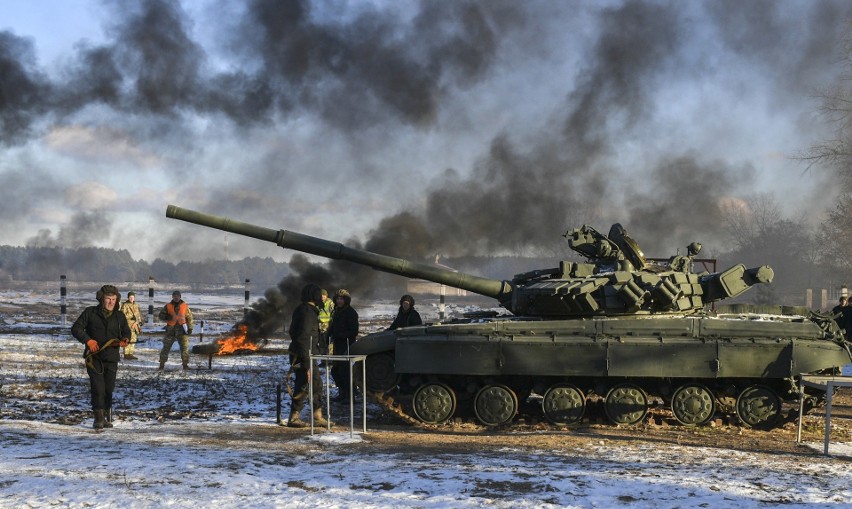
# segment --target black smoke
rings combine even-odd
[[[561,7],[552,2],[421,2],[383,10],[364,2],[331,17],[328,4],[303,0],[249,0],[216,24],[213,37],[230,58],[225,66],[208,55],[192,20],[177,1],[124,2],[111,10],[105,43],[80,42],[60,73],[50,75],[37,65],[31,41],[6,31],[0,34],[0,144],[14,148],[44,134],[52,125],[71,123],[97,107],[123,118],[140,138],[167,139],[173,150],[190,151],[205,143],[174,134],[200,118],[214,124],[220,121],[248,129],[309,117],[366,152],[402,131],[422,133],[445,126],[439,119],[465,95],[528,60],[577,53],[576,76],[548,75],[564,91],[537,127],[507,125],[479,149],[480,155],[471,168],[447,168],[422,191],[422,199],[381,219],[363,244],[369,250],[423,262],[442,256],[505,254],[565,256],[560,233],[589,222],[605,232],[611,222],[622,222],[650,255],[667,253],[689,241],[723,237],[719,200],[759,187],[749,165],[699,153],[694,146],[659,155],[652,147],[635,159],[624,159],[624,146],[654,142],[644,133],[661,109],[679,98],[667,96],[672,84],[699,83],[702,76],[729,75],[735,85],[750,77],[733,75],[750,69],[768,83],[769,106],[781,109],[804,96],[826,74],[852,8],[847,2],[818,2],[789,14],[786,4],[774,2],[643,2],[630,0],[602,8],[578,4]],[[286,146],[260,168],[241,169],[243,182],[225,187],[208,184],[205,210],[251,218],[268,216],[286,209],[280,202],[297,200],[301,209],[322,208],[298,190],[300,180],[314,177],[303,170],[286,168],[286,152],[303,148]],[[366,296],[377,286],[377,272],[344,262],[318,265],[296,256],[293,273],[258,304],[254,330],[263,335],[289,309],[305,282],[349,289]],[[110,223],[81,216],[62,233],[41,232],[33,243],[71,242],[109,233]],[[364,176],[378,180],[399,178],[393,171],[357,161],[343,166],[353,177],[339,181],[342,210]],[[540,33],[553,16],[589,39],[566,39]],[[742,65],[731,70],[721,67],[714,51],[736,53]],[[539,101],[520,86],[511,92],[518,103]],[[728,112],[720,111],[714,119],[695,118],[696,125],[712,120],[724,127]],[[678,139],[679,134],[657,126],[659,137]],[[31,182],[19,195],[35,195],[42,190]],[[587,14],[586,25],[572,18]]]

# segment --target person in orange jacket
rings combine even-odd
[[[158,314],[158,318],[166,322],[166,331],[163,341],[163,346],[159,355],[159,370],[163,371],[171,349],[176,339],[179,343],[183,370],[187,370],[189,361],[189,336],[193,331],[193,316],[188,304],[182,300],[180,291],[175,290],[172,295],[172,300],[164,306]]]

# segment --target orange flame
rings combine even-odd
[[[236,332],[232,335],[222,339],[218,339],[216,343],[221,346],[215,355],[227,355],[239,350],[248,350],[255,351],[260,349],[262,345],[249,341],[247,338],[247,325],[239,325]]]

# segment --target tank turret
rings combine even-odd
[[[706,303],[738,296],[755,284],[772,282],[773,270],[767,266],[749,269],[740,264],[718,273],[697,274],[692,272],[693,259],[702,247],[697,243],[690,244],[685,255],[674,256],[664,263],[648,261],[639,247],[620,224],[613,225],[608,235],[604,235],[590,226],[570,230],[565,235],[572,249],[587,259],[586,264],[562,260],[557,267],[518,274],[511,280],[496,280],[453,271],[429,264],[419,263],[345,246],[339,243],[285,230],[276,230],[169,205],[166,212],[167,217],[272,242],[282,247],[327,258],[345,260],[406,277],[420,278],[493,298],[514,314],[552,319],[608,315],[643,314],[690,314],[702,311]]]

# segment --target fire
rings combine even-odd
[[[230,336],[222,339],[218,339],[216,343],[221,346],[215,355],[224,355],[233,353],[239,350],[248,350],[255,351],[260,349],[262,345],[248,340],[247,337],[247,325],[239,325],[236,332]]]

